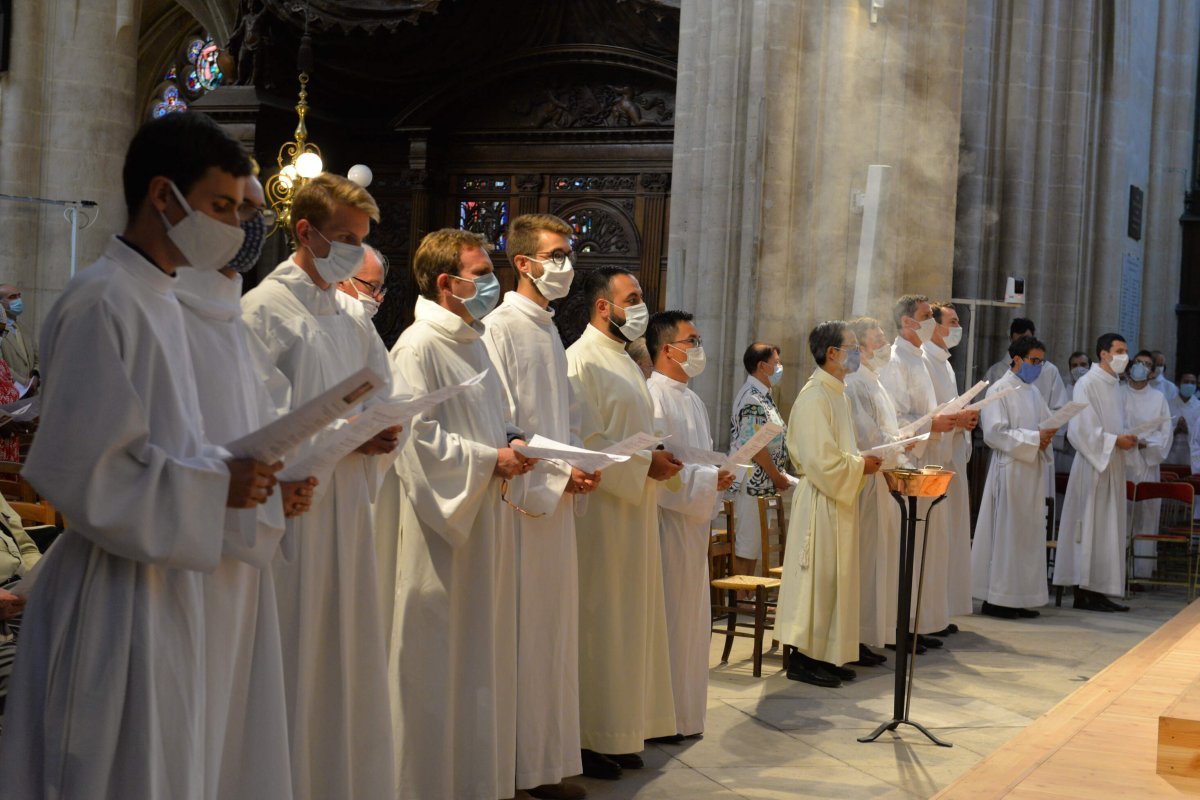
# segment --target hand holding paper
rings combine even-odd
[[[267,465],[283,459],[309,438],[340,417],[358,407],[364,399],[372,395],[385,385],[384,379],[368,368],[364,368],[296,409],[253,432],[225,445],[236,458],[251,458]]]
[[[1133,427],[1125,433],[1137,437],[1152,432],[1171,419],[1167,416],[1162,416]]]
[[[561,461],[588,474],[595,473],[613,464],[628,461],[631,456],[584,449],[561,443],[539,435],[534,435],[527,444],[519,445],[514,444],[513,449],[527,457],[532,458]]]

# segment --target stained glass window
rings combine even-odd
[[[186,111],[189,103],[221,85],[224,78],[219,62],[221,51],[212,38],[203,33],[188,39],[177,55],[175,63],[169,64],[164,71],[163,83],[150,100],[149,112],[152,117],[157,118],[169,113]]]
[[[178,88],[173,84],[168,84],[164,89],[160,100],[156,102],[152,110],[152,116],[159,119],[169,113],[174,113],[186,111],[188,107],[186,102],[180,97]]]
[[[591,240],[594,233],[595,223],[591,214],[586,211],[570,215],[566,220],[575,231],[575,238],[577,239],[579,252],[585,253],[598,252],[595,243]]]
[[[508,191],[510,188],[510,182],[508,178],[490,176],[469,176],[460,178],[459,185],[460,191]]]
[[[508,218],[508,202],[504,200],[462,200],[459,204],[459,228],[482,234],[492,243],[499,252],[505,249],[505,237]]]

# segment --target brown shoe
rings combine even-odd
[[[540,800],[582,800],[587,797],[587,791],[583,786],[565,781],[561,781],[556,784],[547,784],[526,790],[531,796]]]

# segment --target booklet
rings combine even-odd
[[[902,449],[915,442],[927,440],[931,434],[925,433],[923,434],[886,443],[861,451],[860,455],[874,456],[881,457],[891,450]]]
[[[302,459],[286,464],[279,476],[285,480],[299,480],[311,476],[325,477],[329,475],[340,461],[386,428],[407,423],[414,417],[459,394],[482,381],[489,370],[485,370],[462,383],[448,386],[414,398],[393,398],[370,407],[350,420],[348,424],[338,430],[325,447],[310,452]]]
[[[1131,428],[1125,433],[1140,437],[1141,435],[1152,432],[1158,428],[1165,422],[1170,420],[1170,416],[1161,416]]]
[[[732,472],[737,469],[738,465],[750,463],[755,455],[763,449],[774,438],[783,431],[783,427],[774,423],[767,423],[755,432],[748,441],[728,456],[720,466],[721,469]]]
[[[942,413],[947,414],[955,414],[967,408],[968,402],[990,384],[986,379],[980,381],[965,392],[949,402]]]
[[[385,380],[369,368],[364,368],[285,415],[257,430],[224,446],[237,458],[252,458],[264,464],[270,464],[283,459],[309,438],[337,419],[356,408],[363,400],[379,391],[385,384]]]
[[[1009,386],[989,395],[981,400],[966,406],[965,410],[976,411],[994,403],[1014,392],[1021,387]]]
[[[630,455],[620,455],[586,449],[564,444],[540,435],[534,435],[526,445],[513,445],[514,450],[527,458],[531,458],[562,461],[584,472],[591,474],[613,464],[630,460]]]
[[[899,428],[898,435],[903,438],[909,438],[913,436],[936,416],[943,413],[945,408],[953,401],[948,402],[937,406],[932,411],[912,422]]]
[[[654,449],[659,444],[669,437],[643,433],[639,433],[629,437],[599,452],[610,455],[619,455],[628,457],[642,450]]]
[[[1055,430],[1060,428],[1084,409],[1088,407],[1088,403],[1084,402],[1071,401],[1066,404],[1056,411],[1049,417],[1039,424],[1039,431]]]
[[[12,403],[0,405],[0,425],[5,424],[10,421],[14,420],[18,422],[32,422],[38,419],[40,412],[40,394],[27,399],[22,399]]]
[[[720,467],[727,460],[728,455],[714,451],[673,443],[669,449],[677,459],[687,464],[698,464],[716,466]],[[743,463],[742,467],[748,466]]]

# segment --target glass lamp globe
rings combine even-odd
[[[306,179],[310,179],[315,177],[321,173],[323,169],[323,163],[321,157],[315,153],[311,152],[304,152],[295,160],[295,167],[299,176]]]

